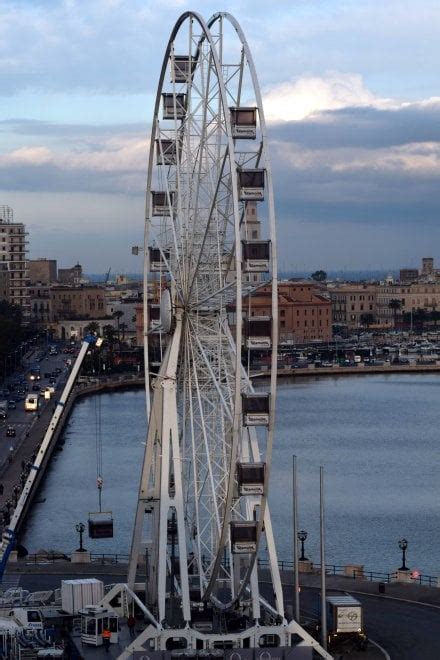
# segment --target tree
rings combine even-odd
[[[393,311],[394,327],[395,328],[396,328],[397,320],[397,312],[401,309],[402,305],[401,300],[394,298],[389,301],[388,305],[389,309]]]
[[[88,325],[84,327],[84,335],[97,334],[98,334],[99,330],[99,324],[93,321],[88,324]]]
[[[374,314],[370,313],[362,313],[360,317],[360,321],[362,325],[369,329],[370,325],[372,325],[375,321],[375,319]]]
[[[120,319],[124,316],[124,312],[120,310],[116,310],[113,314],[113,319],[114,317],[117,321],[117,328],[118,340],[120,340]]]
[[[120,329],[122,332],[122,342],[126,341],[125,340],[125,333],[128,328],[128,325],[125,323],[121,323],[120,325]]]
[[[323,282],[327,280],[327,275],[326,271],[322,270],[318,270],[313,273],[312,272],[311,278],[315,281],[319,282]]]

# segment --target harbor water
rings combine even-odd
[[[393,571],[400,565],[399,538],[408,539],[407,565],[427,575],[440,575],[439,474],[439,406],[440,380],[437,374],[394,374],[356,377],[313,378],[280,381],[278,388],[276,434],[271,476],[270,501],[279,559],[292,559],[291,512],[292,454],[297,456],[298,468],[300,527],[308,532],[304,553],[315,562],[319,562],[319,465],[325,467],[326,543],[327,563],[341,564],[350,563],[364,564],[368,570]],[[96,488],[98,437],[102,440],[103,478],[103,510],[113,511],[115,538],[105,540],[85,540],[85,546],[93,552],[129,553],[145,437],[144,392],[137,390],[89,397],[79,400],[65,429],[63,450],[56,452],[20,540],[32,552],[48,549],[70,552],[79,545],[75,524],[81,521],[86,523],[89,513],[98,510],[98,492]]]

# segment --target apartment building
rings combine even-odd
[[[394,311],[390,306],[391,300],[398,300],[400,303],[400,308],[396,315],[400,316],[406,313],[414,312],[418,309],[422,309],[428,312],[440,311],[440,283],[422,283],[401,284],[397,284],[389,286],[381,286],[377,288],[377,298],[376,305],[378,322],[384,326],[393,326],[394,322]]]
[[[2,276],[2,282],[4,289],[7,285],[7,298],[10,303],[21,306],[24,323],[29,322],[30,314],[30,303],[28,287],[27,232],[23,223],[14,222],[13,209],[8,206],[0,206],[0,265],[3,272],[8,271],[8,276]]]
[[[78,287],[57,285],[50,288],[50,293],[52,312],[52,321],[80,319],[99,319],[106,317],[104,289],[100,287],[91,285],[83,285]]]
[[[370,315],[370,323],[377,323],[377,310],[376,299],[378,286],[374,284],[352,283],[344,283],[339,285],[329,284],[327,289],[330,296],[332,307],[332,316],[333,324],[344,325],[352,329],[363,327],[366,313]]]

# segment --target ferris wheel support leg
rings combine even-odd
[[[265,531],[267,544],[272,582],[276,601],[276,608],[279,614],[284,618],[284,602],[282,586],[275,544],[271,519],[268,509],[266,509],[264,520]]]
[[[256,622],[260,619],[261,613],[259,593],[258,576],[257,564],[255,564],[252,571],[250,583],[251,587],[252,601],[252,605],[253,617]]]

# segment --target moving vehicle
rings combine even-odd
[[[365,649],[368,641],[365,632],[363,622],[363,611],[362,604],[352,596],[348,595],[326,596],[326,615],[327,621],[328,643],[329,648],[333,648],[341,644],[350,643],[361,649]]]
[[[26,396],[24,407],[26,411],[37,411],[38,409],[38,394],[30,394]]]
[[[13,426],[9,426],[7,429],[6,434],[7,437],[15,437],[16,435],[16,431],[14,427]]]
[[[14,400],[9,400],[7,404],[8,411],[9,410],[17,409],[16,408],[16,401]]]

